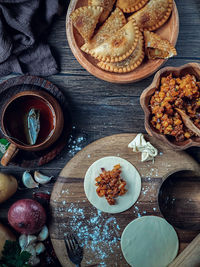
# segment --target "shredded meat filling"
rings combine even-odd
[[[96,190],[97,193],[99,197],[101,197],[105,196],[105,197],[107,201],[110,205],[114,205],[116,202],[115,198],[116,198],[119,196],[124,195],[127,191],[127,189],[125,189],[126,183],[120,176],[121,172],[121,168],[120,164],[116,165],[115,165],[113,169],[111,171],[107,171],[103,168],[101,169],[102,171],[102,173],[95,179],[96,183],[95,185],[98,186]]]

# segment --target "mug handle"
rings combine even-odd
[[[1,160],[1,165],[6,166],[7,166],[12,159],[17,153],[19,150],[16,145],[12,144],[10,144],[6,152],[3,156]]]

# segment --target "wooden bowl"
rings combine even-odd
[[[167,61],[162,59],[154,60],[148,60],[146,57],[143,62],[138,68],[131,72],[123,74],[109,72],[101,69],[97,65],[98,61],[91,56],[81,51],[80,48],[84,43],[83,39],[78,32],[73,26],[71,21],[69,17],[70,15],[76,8],[87,5],[87,0],[71,0],[68,10],[66,20],[66,32],[69,45],[74,55],[80,64],[90,73],[98,78],[109,82],[118,83],[126,83],[135,82],[143,79],[153,74],[157,70]],[[179,17],[177,8],[175,2],[174,3],[173,10],[171,15],[168,21],[159,29],[156,32],[164,38],[168,40],[175,46],[177,41],[179,30]]]
[[[165,135],[161,134],[152,126],[150,122],[151,118],[151,113],[149,108],[149,104],[151,96],[154,94],[155,90],[159,87],[162,76],[166,76],[172,73],[174,77],[179,77],[188,74],[188,73],[194,75],[199,81],[200,79],[200,65],[197,63],[190,63],[179,67],[166,67],[158,71],[154,77],[153,81],[149,87],[144,90],[140,98],[140,103],[144,111],[145,115],[145,128],[149,135],[156,137],[161,140],[165,143],[169,145],[173,148],[177,150],[183,150],[188,148],[194,146],[200,147],[200,137],[193,137],[189,139],[182,142],[178,142],[175,140],[169,138]]]
[[[200,230],[200,200],[199,196],[200,186],[200,175],[192,171],[187,170],[183,170],[173,173],[166,177],[160,188],[158,195],[158,202],[160,211],[166,220],[171,224],[176,227],[182,229],[195,230]]]

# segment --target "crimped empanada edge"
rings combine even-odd
[[[105,7],[102,6],[104,10],[104,11],[101,15],[99,21],[101,23],[103,23],[108,17],[110,13],[111,12],[115,2],[115,0],[113,2],[112,8],[110,8],[110,9],[104,6]],[[92,0],[88,0],[88,5],[95,6],[92,2],[94,2]],[[103,20],[102,18],[103,16]]]
[[[86,42],[90,39],[94,32],[94,30],[96,26],[96,24],[93,30],[92,28],[92,31],[91,36],[87,36],[89,37],[82,35],[84,34],[80,32],[79,28],[76,27],[76,25],[74,25],[74,19],[76,19],[76,15],[80,14],[82,12],[80,11],[91,10],[89,9],[93,10],[97,10],[101,12],[100,13],[99,16],[95,16],[97,17],[97,22],[96,22],[97,24],[100,16],[101,16],[103,9],[102,7],[98,6],[85,6],[81,7],[75,10],[70,14],[70,18],[72,21],[73,26],[77,29],[79,33],[85,41]]]
[[[99,6],[82,6],[84,7],[80,7],[76,9],[70,14],[70,18],[73,20],[75,14],[78,14],[81,10],[90,9],[97,9],[101,10],[101,13],[103,11],[103,7]]]
[[[135,30],[135,37],[132,47],[124,54],[120,56],[116,56],[114,57],[110,56],[106,56],[96,55],[94,51],[93,54],[90,50],[90,53],[92,56],[100,61],[111,63],[114,62],[118,62],[123,60],[127,58],[134,50],[136,48],[139,37],[139,30],[137,25],[135,21],[136,20],[132,20]]]
[[[142,53],[139,59],[132,65],[125,68],[114,68],[113,66],[109,66],[105,64],[107,63],[100,61],[102,62],[98,62],[97,66],[106,71],[118,73],[126,73],[130,72],[134,70],[141,65],[141,64],[143,60],[145,55],[143,50]]]
[[[177,52],[175,47],[166,39],[163,39],[160,35],[161,40],[162,40],[166,43],[167,43],[170,49],[170,52],[174,53],[172,54],[174,55],[164,58],[161,59],[167,59],[177,55]],[[158,59],[158,57],[153,58],[149,57],[148,48],[160,49],[157,47],[151,46],[147,46],[147,42],[146,42],[144,37],[145,49],[145,54],[147,55],[149,59]],[[150,35],[158,35],[154,33],[149,31]],[[148,32],[146,29],[144,32],[144,35],[146,30]]]
[[[112,13],[116,11],[117,9],[117,11],[119,15],[119,17],[121,17],[124,24],[122,27],[127,23],[126,20],[126,18],[125,18],[123,13],[120,8],[116,7],[116,8],[111,14],[110,16],[112,15]],[[86,43],[79,48],[84,52],[88,54],[90,54],[90,49],[86,47],[85,46]],[[106,24],[106,23],[109,19],[110,17],[108,17],[106,21],[104,23],[100,28],[99,31],[103,25]],[[92,39],[91,40],[92,42]]]
[[[129,66],[121,68],[119,68],[112,66],[107,65],[106,63],[101,61],[97,63],[97,66],[102,69],[106,71],[118,73],[126,73],[130,72],[134,70],[139,66],[140,66],[143,61],[144,57],[145,57],[144,48],[144,39],[142,34],[140,34],[140,37],[142,40],[143,47],[142,52],[140,56],[137,61],[133,64]],[[138,42],[140,41],[139,39]]]
[[[169,5],[165,15],[162,20],[157,23],[153,26],[148,28],[140,28],[140,31],[149,30],[149,31],[153,31],[161,27],[168,19],[169,18],[173,8],[173,0],[169,0]],[[133,19],[134,19],[134,14],[132,15],[128,18],[128,22],[129,21]]]
[[[117,5],[117,4],[116,2],[116,6],[120,8],[125,13],[130,13],[135,12],[139,10],[145,6],[149,0],[143,0],[136,5],[130,8],[121,8],[121,7]]]

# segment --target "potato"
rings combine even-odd
[[[11,175],[2,173],[0,173],[0,203],[1,203],[5,201],[13,195],[17,190],[18,184],[16,178]]]
[[[1,258],[4,245],[6,240],[8,240],[15,241],[16,239],[16,238],[12,232],[6,227],[0,223],[0,258]]]

